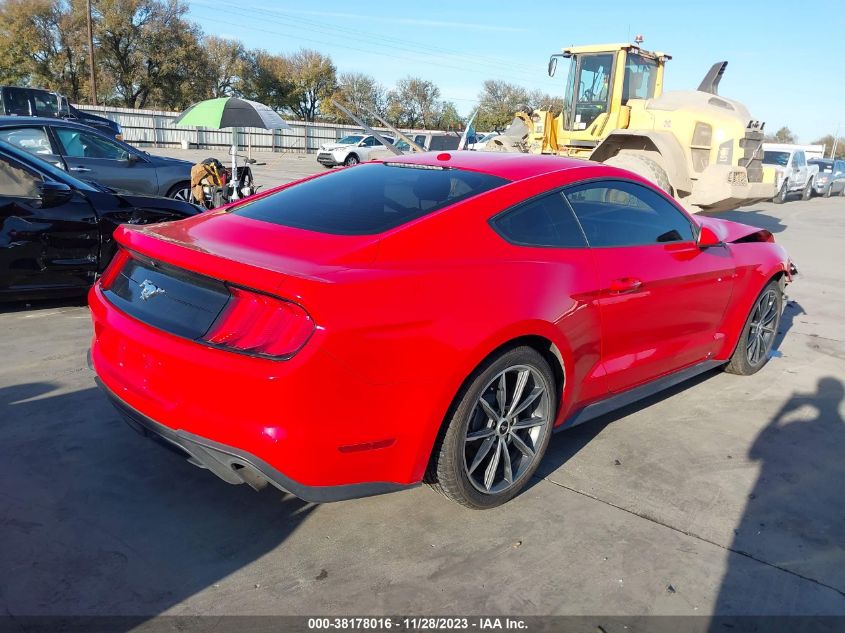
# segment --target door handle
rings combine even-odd
[[[74,172],[75,172],[85,173],[93,171],[89,168],[81,167],[71,167],[70,166],[69,171]]]
[[[628,293],[637,291],[643,284],[641,280],[633,278],[625,277],[623,278],[615,279],[610,282],[609,288],[610,292],[618,294]]]

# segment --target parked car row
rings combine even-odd
[[[375,136],[361,133],[346,136],[335,142],[322,144],[317,155],[317,161],[322,165],[329,168],[341,165],[349,166],[370,160],[386,158],[396,154],[385,148]],[[430,131],[422,133],[409,133],[408,138],[427,151],[449,151],[458,149],[461,139],[461,134],[456,132]],[[476,133],[468,137],[467,150],[482,150],[488,141],[499,135],[498,131],[482,135]],[[412,146],[403,139],[397,140],[387,134],[382,136],[403,153],[412,153]]]
[[[58,118],[87,125],[119,140],[123,140],[121,125],[104,117],[81,111],[72,106],[65,97],[57,93],[42,89],[7,86],[1,86],[0,91],[0,115],[9,116],[20,116],[27,117],[32,116]]]
[[[766,143],[763,147],[764,153],[762,163],[774,168],[776,177],[775,182],[777,192],[772,201],[778,204],[784,203],[790,195],[797,193],[806,201],[815,194],[827,197],[834,195],[845,195],[845,161],[837,159],[807,158],[804,149],[797,145]]]
[[[16,300],[28,297],[80,294],[85,292],[110,261],[114,253],[113,232],[122,223],[137,225],[185,218],[202,212],[199,207],[182,200],[118,192],[95,183],[83,181],[45,161],[5,142],[0,141],[0,300]]]
[[[63,120],[43,117],[0,117],[0,140],[20,148],[84,180],[95,179],[98,183],[117,189],[149,195],[159,195],[184,200],[190,200],[190,172],[192,164],[186,161],[165,157],[155,156],[110,137],[88,126]]]

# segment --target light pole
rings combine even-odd
[[[88,35],[89,57],[90,83],[90,100],[93,105],[97,106],[97,92],[94,55],[93,34],[92,13],[91,0],[87,0],[87,27]]]

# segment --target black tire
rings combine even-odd
[[[672,188],[666,170],[653,159],[641,154],[623,152],[609,158],[603,162],[607,165],[630,171],[641,177],[651,181],[672,196]]]
[[[778,204],[782,204],[786,202],[788,197],[788,181],[785,180],[782,185],[778,192],[772,200],[773,203]]]
[[[768,363],[771,350],[776,339],[781,316],[783,311],[783,291],[779,281],[773,278],[763,289],[754,302],[744,325],[741,336],[729,362],[725,367],[725,371],[735,374],[747,376],[755,373]],[[755,349],[752,337],[759,338],[760,348]],[[770,318],[765,311],[768,304],[773,311]],[[765,324],[766,331],[759,326],[760,322]],[[773,301],[769,304],[769,298]]]
[[[801,199],[804,201],[808,200],[812,197],[813,189],[813,181],[809,180],[805,186],[802,192]]]
[[[453,501],[473,509],[489,509],[505,503],[522,490],[536,470],[548,445],[557,408],[555,381],[549,364],[536,349],[521,345],[502,352],[484,362],[468,379],[456,398],[434,447],[426,479],[431,486]],[[517,410],[510,421],[499,413]],[[527,374],[522,391],[518,388],[523,372]],[[504,403],[497,397],[503,380]],[[496,421],[486,411],[491,409],[498,409]],[[469,432],[479,437],[475,440],[466,438]],[[483,492],[489,476],[492,484]],[[525,410],[519,410],[527,400],[529,404]],[[479,401],[484,398],[487,409]],[[501,471],[501,481],[496,482]]]
[[[183,200],[190,202],[192,201],[192,197],[190,185],[190,181],[186,181],[175,184],[171,187],[167,194],[168,198]]]
[[[823,195],[826,198],[830,198],[832,193],[832,184],[827,186]]]
[[[359,157],[355,154],[351,152],[344,161],[344,166],[352,166],[357,165],[360,161]]]

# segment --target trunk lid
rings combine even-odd
[[[121,228],[116,234],[117,240],[125,247],[148,257],[204,275],[273,293],[294,280],[328,281],[328,276],[336,272],[373,261],[379,239],[375,236],[333,235],[293,228],[235,215],[224,211],[212,211],[177,222]]]

